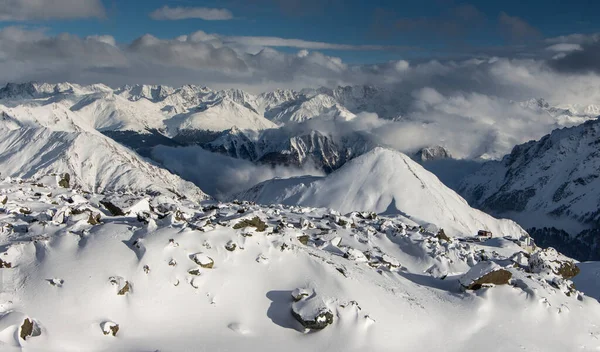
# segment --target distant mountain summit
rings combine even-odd
[[[532,141],[515,147],[512,152],[501,160],[486,163],[479,171],[463,180],[459,190],[471,204],[495,215],[515,219],[524,227],[537,229],[538,241],[543,241],[544,231],[539,229],[548,228],[547,234],[568,242],[589,231],[600,228],[600,178],[598,172],[600,168],[600,121],[594,120],[578,126],[556,130],[538,141]],[[593,254],[593,258],[600,258],[600,252]]]

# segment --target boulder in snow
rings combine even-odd
[[[476,290],[489,285],[502,285],[507,284],[512,277],[512,273],[493,262],[483,261],[474,266],[465,274],[461,277],[459,281],[462,287],[469,290]]]
[[[100,324],[103,334],[108,336],[109,335],[116,336],[116,335],[119,330],[119,325],[113,322],[107,321]]]
[[[34,320],[29,318],[25,318],[20,328],[20,337],[24,340],[25,340],[29,337],[35,337],[41,335],[41,329],[38,324]]]
[[[203,268],[212,269],[214,265],[214,260],[206,255],[202,253],[196,253],[190,257],[195,263],[199,265]]]
[[[239,222],[232,227],[235,229],[242,229],[248,227],[253,227],[259,232],[263,232],[266,230],[267,226],[265,222],[261,220],[258,216],[253,217],[255,218],[249,219],[244,219]]]
[[[324,300],[319,296],[313,293],[310,297],[302,296],[301,298],[292,304],[291,313],[296,320],[301,323],[304,328],[312,330],[321,330],[333,323],[334,318],[333,313],[327,306]]]

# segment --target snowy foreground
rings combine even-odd
[[[600,348],[600,304],[574,288],[569,279],[578,272],[572,261],[552,250],[528,252],[509,239],[495,238],[483,243],[470,243],[403,224],[399,218],[363,213],[338,214],[324,209],[280,206],[259,206],[248,203],[215,204],[205,200],[202,204],[160,195],[152,197],[112,194],[91,194],[57,186],[58,177],[46,177],[34,183],[8,179],[0,183],[0,350],[59,351],[401,351],[586,351]]]

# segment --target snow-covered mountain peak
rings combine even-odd
[[[136,101],[144,98],[154,102],[162,101],[164,99],[175,92],[175,89],[171,87],[162,85],[135,85],[129,88],[123,93],[126,93],[128,98],[133,101]]]
[[[527,227],[562,229],[574,235],[581,231],[598,226],[600,219],[597,211],[600,207],[600,180],[597,175],[600,164],[600,156],[598,152],[598,141],[600,137],[600,121],[592,120],[575,127],[559,129],[537,141],[533,141],[514,147],[513,151],[501,160],[487,163],[476,173],[466,178],[462,183],[461,191],[472,204],[496,215],[510,217],[517,220]]]
[[[339,169],[324,178],[303,178],[271,180],[258,185],[252,189],[239,195],[240,199],[250,200],[265,204],[271,203],[298,204],[309,206],[328,207],[341,212],[348,212],[353,210],[392,214],[401,214],[414,223],[425,226],[436,224],[452,235],[463,236],[474,235],[480,229],[490,230],[499,235],[520,237],[525,232],[515,223],[509,220],[497,220],[486,214],[470,207],[464,199],[441,183],[435,176],[424,169],[409,157],[399,152],[384,148],[378,147],[356,158],[349,161]]]

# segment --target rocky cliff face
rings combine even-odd
[[[512,152],[500,161],[487,162],[479,171],[463,180],[459,190],[471,204],[495,215],[507,217],[517,220],[523,227],[534,229],[539,244],[544,242],[543,236],[549,235],[548,244],[571,246],[585,246],[590,244],[589,237],[600,225],[600,179],[598,173],[600,166],[600,121],[594,120],[575,127],[556,130],[538,141],[532,141],[515,147]],[[590,255],[596,259],[598,255],[582,254],[580,258],[588,259]],[[577,249],[580,253],[589,252],[582,249]]]

